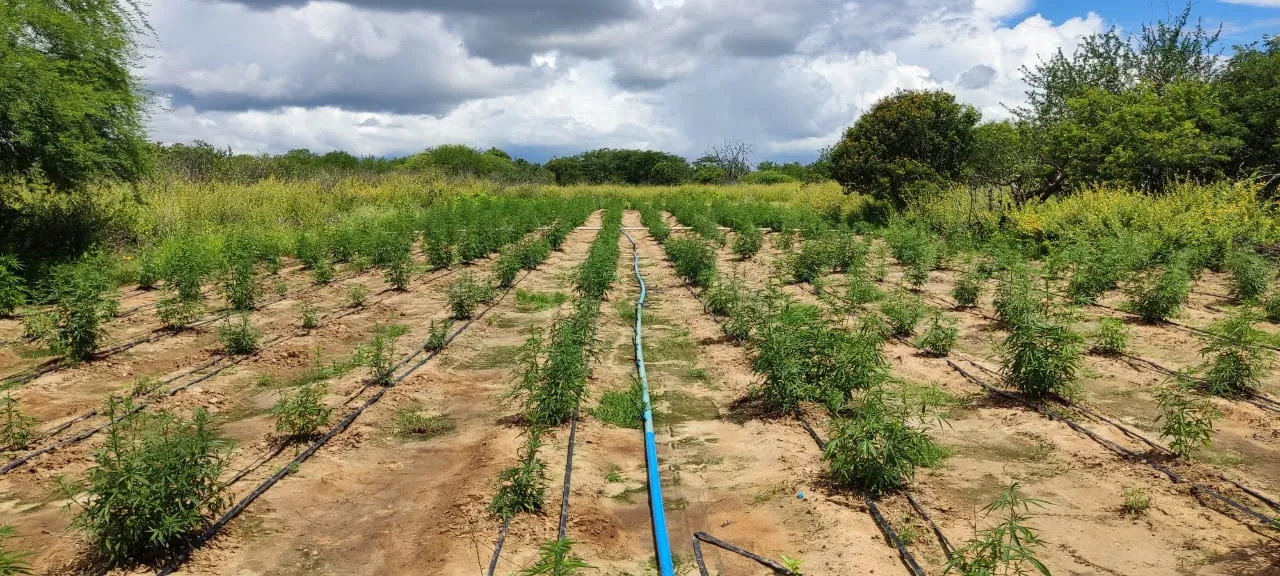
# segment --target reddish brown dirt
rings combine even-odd
[[[291,337],[242,363],[172,397],[159,398],[153,408],[187,412],[199,406],[215,414],[224,425],[224,433],[237,443],[227,476],[248,468],[247,477],[232,488],[232,495],[239,496],[290,459],[297,449],[288,448],[271,460],[275,438],[267,412],[277,397],[271,387],[260,384],[264,377],[280,384],[316,365],[345,359],[370,338],[376,324],[404,323],[410,331],[398,341],[397,358],[427,338],[429,322],[449,316],[443,292],[453,270],[431,272],[415,281],[407,293],[389,291],[375,271],[359,275],[339,285],[323,287],[307,295],[322,317],[322,325],[308,332],[299,328],[298,300],[277,302],[253,313],[252,322],[264,332],[264,340],[273,336]],[[36,459],[0,479],[1,508],[21,512],[16,525],[24,537],[24,548],[41,550],[33,560],[37,569],[74,564],[78,555],[76,540],[65,531],[71,517],[55,481],[60,475],[75,479],[92,461],[92,451],[101,443],[100,435]],[[40,429],[45,430],[81,411],[99,406],[105,392],[126,393],[133,379],[109,370],[114,358],[89,363],[40,378],[20,390],[24,408],[31,406],[35,414],[52,413],[60,416]],[[177,373],[216,357],[213,345],[194,354],[178,347],[191,335],[179,334],[148,345],[173,352],[170,358],[147,349],[130,351],[140,364],[173,366],[165,371]],[[357,403],[366,371],[362,368],[330,381],[328,401],[340,418]],[[362,309],[348,310],[345,287],[357,283],[369,286],[368,302]],[[325,450],[341,451],[361,435],[355,429],[332,441]],[[102,422],[96,417],[60,435],[59,439]],[[486,274],[492,259],[468,267],[476,274]],[[95,386],[72,386],[71,382],[95,382]],[[174,385],[191,381],[194,377],[177,380]]]
[[[422,573],[476,574],[480,562],[487,563],[499,525],[486,513],[499,470],[515,462],[520,428],[503,420],[508,411],[502,400],[513,375],[512,351],[526,339],[531,328],[548,325],[563,308],[529,313],[518,310],[513,291],[485,318],[463,333],[435,360],[415,372],[366,413],[346,433],[254,504],[249,516],[234,523],[229,533],[196,555],[185,571],[194,574],[299,574],[303,573],[374,574]],[[569,291],[571,270],[582,260],[594,232],[577,231],[569,236],[564,248],[517,285],[523,290]],[[400,409],[417,409],[451,418],[456,430],[428,440],[407,440],[394,435],[395,412]],[[511,541],[545,539],[545,533],[533,537],[544,521],[513,522]],[[555,443],[549,440],[543,451],[549,455]]]
[[[893,342],[885,348],[897,376],[913,382],[935,385],[968,401],[933,435],[956,452],[938,469],[919,474],[910,488],[927,504],[952,541],[962,541],[971,534],[975,513],[1003,486],[1017,480],[1027,494],[1052,502],[1033,522],[1049,545],[1042,557],[1055,573],[1106,574],[1172,573],[1195,574],[1272,574],[1280,572],[1280,540],[1267,530],[1207,498],[1199,497],[1144,464],[1126,461],[1090,439],[1023,406],[989,398],[939,359],[924,357],[909,346]],[[1144,365],[1105,357],[1087,356],[1080,401],[1137,428],[1155,440],[1154,401],[1148,392],[1163,376]],[[1250,457],[1224,469],[1230,476],[1264,490],[1276,485],[1277,463],[1276,420],[1248,404],[1219,401],[1225,415],[1215,435],[1215,448],[1203,458],[1223,461],[1223,450],[1239,450]],[[990,288],[979,309],[971,311],[950,310],[950,294],[955,272],[935,272],[923,289],[931,305],[945,308],[961,325],[961,340],[952,359],[971,358],[991,370],[1000,367],[995,345],[1005,336],[991,319]],[[1133,353],[1179,367],[1196,363],[1199,342],[1180,329],[1139,324],[1126,317],[1133,327]],[[1265,507],[1211,477],[1214,468],[1201,461],[1175,466],[1180,472],[1266,512]],[[1151,497],[1151,511],[1135,518],[1121,513],[1126,488],[1140,490]],[[1147,448],[1101,423],[1083,421],[1087,427],[1111,441],[1141,453]],[[1221,317],[1221,312],[1198,310],[1194,298],[1184,313],[1205,325]],[[1085,332],[1101,316],[1127,316],[1095,307],[1085,309]],[[939,552],[927,548],[919,555],[937,568],[944,561]],[[881,289],[892,289],[901,277],[901,270],[893,265]],[[887,499],[905,521],[910,511],[903,501]],[[841,277],[828,277],[828,285],[840,291]],[[998,378],[966,366],[994,385]],[[1222,289],[1201,284],[1197,290]],[[1103,301],[1118,304],[1113,294]]]
[[[532,332],[568,312],[568,304],[539,312],[519,309],[514,291],[439,356],[394,388],[351,427],[257,501],[182,570],[188,574],[479,574],[488,563],[500,524],[487,511],[499,470],[515,463],[523,429],[504,396],[514,375],[514,351]],[[901,574],[906,572],[856,496],[829,486],[817,447],[793,418],[760,419],[745,401],[754,381],[747,352],[724,340],[718,326],[680,283],[658,244],[641,231],[634,231],[649,292],[644,348],[654,395],[669,533],[681,567],[691,569],[691,532],[702,530],[775,559],[784,554],[802,559],[806,574]],[[1050,502],[1032,521],[1047,544],[1041,556],[1056,574],[1280,574],[1280,543],[1275,532],[1242,522],[1140,463],[1123,460],[1093,441],[1020,405],[990,399],[945,364],[896,341],[885,348],[897,378],[938,388],[962,400],[950,410],[949,424],[930,431],[955,453],[935,469],[921,471],[909,487],[956,545],[971,537],[978,510],[1004,485],[1017,480],[1026,494]],[[630,315],[638,290],[631,272],[630,243],[622,238],[617,282],[602,306],[599,350],[577,434],[568,535],[600,575],[651,573],[652,547],[641,433],[599,421],[586,413],[604,391],[626,389],[634,372]],[[375,323],[397,322],[411,327],[397,349],[401,356],[426,337],[429,322],[447,316],[443,281],[417,286],[407,294],[379,293],[385,286],[375,271],[356,278],[383,302],[309,332],[297,331],[297,299],[254,311],[253,320],[266,334],[296,337],[156,406],[183,411],[202,406],[219,414],[236,445],[230,472],[250,470],[231,491],[239,497],[285,463],[295,448],[268,460],[274,437],[268,411],[277,396],[258,379],[288,380],[315,362],[342,359],[367,340]],[[159,340],[117,356],[49,374],[14,392],[47,428],[100,404],[104,393],[126,390],[137,376],[172,374],[216,357],[216,345],[212,327]],[[36,572],[75,573],[80,543],[66,527],[71,516],[53,478],[76,478],[89,464],[95,439],[39,459],[0,480],[0,516],[20,529],[16,547],[36,551]],[[1180,472],[1219,488],[1208,475],[1217,469],[1266,492],[1280,485],[1280,429],[1276,418],[1246,404],[1221,400],[1224,416],[1205,460],[1177,466]],[[1151,388],[1163,377],[1144,365],[1090,355],[1080,400],[1153,436]],[[535,560],[537,544],[555,537],[568,427],[550,431],[541,452],[550,481],[545,515],[520,515],[513,521],[497,574],[511,574]],[[1198,363],[1199,341],[1183,329],[1131,323],[1133,352],[1175,369]],[[991,322],[990,289],[977,313],[947,310],[963,327],[957,358],[997,369],[996,343],[1005,335]],[[524,290],[572,293],[572,274],[596,232],[578,229],[551,259],[518,284]],[[943,558],[936,541],[899,495],[881,501],[894,527],[915,536],[910,548],[930,574],[942,574]],[[1227,313],[1222,279],[1211,275],[1201,280],[1179,322],[1204,327]],[[738,263],[725,248],[718,251],[721,274],[738,273],[759,288],[787,256],[769,238],[757,258]],[[456,429],[426,440],[401,438],[393,429],[401,408],[448,416]],[[330,381],[327,401],[340,416],[365,397],[362,369]],[[712,575],[763,574],[758,565],[704,546]],[[156,328],[154,312],[141,312],[111,325],[112,341]],[[955,272],[938,271],[923,288],[936,307],[948,302]],[[1152,499],[1145,515],[1125,516],[1120,510],[1125,489],[1139,489]],[[341,309],[345,290],[335,285],[310,296],[321,313]],[[1097,422],[1081,421],[1108,439],[1135,450],[1141,446]],[[809,285],[784,288],[793,298],[819,304]],[[1088,331],[1099,316],[1123,314],[1088,307],[1081,328]],[[13,372],[30,360],[0,355],[0,371]],[[13,320],[0,320],[0,339],[21,331]],[[138,292],[126,298],[125,310],[155,296]],[[882,289],[894,286],[902,273],[892,264]],[[627,212],[623,223],[639,227],[638,214]],[[833,275],[826,284],[839,291],[842,279]],[[1110,293],[1103,302],[1116,305],[1123,297]],[[812,412],[819,431],[824,431],[819,410]],[[1266,382],[1275,395],[1280,375]]]

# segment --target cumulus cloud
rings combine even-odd
[[[320,2],[299,0],[155,0],[150,16],[157,33],[143,72],[163,106],[152,115],[152,135],[163,141],[203,140],[249,152],[340,148],[362,154],[400,154],[447,142],[506,147],[542,154],[607,146],[663,149],[692,156],[725,137],[753,143],[758,156],[815,154],[876,100],[901,88],[943,88],[981,109],[987,118],[1001,118],[1024,97],[1019,69],[1105,25],[1094,13],[1056,23],[1035,15],[1006,22],[1027,9],[1026,0],[619,0],[357,0]]]

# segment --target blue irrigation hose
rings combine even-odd
[[[642,325],[643,309],[647,293],[646,286],[640,271],[636,241],[623,229],[623,234],[632,245],[634,274],[640,286],[640,295],[636,305],[635,336],[635,353],[644,407],[643,422],[648,484],[655,549],[660,576],[675,576],[674,563],[668,538],[661,486],[660,472],[657,454],[649,387],[643,354],[642,335]]]

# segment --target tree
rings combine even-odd
[[[699,161],[706,161],[718,168],[722,174],[724,183],[736,183],[751,170],[749,160],[751,152],[751,145],[740,141],[725,140],[722,144],[710,146]]]
[[[71,3],[54,0],[26,0],[0,3],[0,128],[0,177],[40,176],[59,190],[72,190],[94,179],[111,177],[134,182],[146,172],[148,147],[143,124],[143,107],[148,99],[132,70],[138,55],[136,37],[151,31],[137,0],[79,0]]]
[[[1114,29],[1086,36],[1069,57],[1060,50],[1034,67],[1023,67],[1027,103],[1013,112],[1026,128],[1022,146],[1035,155],[1026,179],[1020,183],[1020,198],[1048,197],[1066,188],[1101,180],[1130,182],[1149,190],[1159,190],[1167,179],[1181,171],[1197,177],[1222,169],[1220,152],[1233,147],[1231,140],[1237,135],[1229,123],[1219,122],[1203,92],[1190,86],[1209,84],[1221,73],[1221,60],[1215,51],[1221,31],[1209,31],[1198,21],[1191,27],[1191,5],[1188,1],[1181,12],[1166,21],[1143,25],[1140,34],[1127,38]],[[1143,126],[1118,117],[1106,104],[1123,106],[1131,113],[1141,108],[1147,119],[1159,125],[1147,127],[1144,134],[1120,133],[1132,129],[1143,130]],[[1211,141],[1202,143],[1172,142],[1174,150],[1151,149],[1160,136],[1178,137],[1201,134]],[[1087,123],[1101,121],[1100,114],[1111,119],[1106,135]],[[1211,155],[1199,163],[1186,156],[1197,146]],[[1078,154],[1063,146],[1068,142],[1097,146]],[[1098,158],[1104,150],[1116,156],[1104,162]],[[1142,143],[1146,148],[1136,151],[1128,146]],[[1190,122],[1189,126],[1173,126],[1176,121]],[[1144,164],[1154,160],[1158,165]]]
[[[1043,154],[1046,162],[1058,170],[1072,183],[1113,182],[1127,184],[1148,192],[1159,192],[1175,178],[1213,179],[1223,176],[1228,162],[1241,145],[1239,126],[1223,113],[1210,85],[1200,82],[1184,81],[1165,86],[1162,94],[1154,85],[1145,84],[1118,94],[1092,89],[1070,99],[1063,119],[1047,128]]]
[[[711,156],[702,156],[692,163],[694,181],[704,184],[713,184],[724,183],[727,179],[724,169],[720,167],[716,159]]]
[[[584,183],[589,184],[623,184],[674,185],[688,180],[693,176],[688,161],[679,156],[659,151],[615,149],[598,149],[573,156],[555,158],[547,162],[546,168],[553,173],[558,184],[565,185]]]
[[[958,177],[969,155],[973,142],[973,128],[980,118],[979,112],[970,106],[957,103],[954,96],[944,91],[900,91],[878,101],[848,129],[832,153],[833,176],[847,191],[860,190],[890,201],[898,208],[905,208],[911,196],[928,187],[940,185],[944,180]]]
[[[1232,173],[1242,176],[1256,175],[1274,192],[1280,185],[1280,36],[1265,37],[1263,42],[1236,47],[1235,53],[1218,79],[1215,86],[1225,112],[1244,128],[1242,145],[1232,159]]]

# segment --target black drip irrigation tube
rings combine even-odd
[[[223,356],[158,382],[158,386],[163,386],[232,358],[230,362],[211,371],[190,382],[178,386],[165,392],[165,397],[171,397],[195,385],[206,381],[224,371],[256,357],[274,346],[297,337],[297,333],[286,336],[278,336],[266,342],[252,353],[234,357]],[[0,475],[6,474],[35,458],[92,437],[127,417],[142,411],[151,406],[155,402],[144,402],[136,405],[125,414],[99,426],[85,430],[69,438],[48,444],[13,460],[0,467]],[[101,414],[101,409],[94,409],[56,427],[43,435],[43,438],[50,438],[68,429],[75,424]],[[361,308],[350,308],[330,317],[325,321],[333,321],[358,312]],[[453,272],[428,279],[417,286],[423,286],[444,278]],[[367,389],[367,385],[358,390],[357,395],[344,401],[344,406]]]
[[[157,576],[167,576],[175,571],[189,560],[194,551],[212,538],[231,521],[240,515],[252,503],[283,478],[290,474],[291,470],[311,457],[332,438],[344,431],[367,409],[377,403],[388,391],[436,356],[474,323],[500,304],[515,286],[530,274],[527,273],[500,294],[491,304],[468,320],[446,338],[439,348],[426,353],[420,360],[412,361],[426,351],[426,342],[393,368],[397,370],[413,361],[403,372],[396,376],[324,434],[314,441],[304,450],[225,512],[196,537],[190,545],[168,562],[157,572]]]
[[[569,502],[571,482],[572,466],[579,409],[575,407],[570,420],[570,428],[563,486],[562,491],[562,501],[558,525],[557,538],[563,540],[567,535],[567,526],[569,510]],[[504,543],[509,530],[511,517],[504,517],[503,522],[486,572],[487,576],[494,576]],[[537,456],[533,453],[528,456],[527,463]]]
[[[694,532],[692,539],[692,544],[695,560],[701,576],[710,576],[703,555],[701,544],[704,542],[752,560],[770,569],[776,574],[791,576],[800,576],[795,572],[777,562],[734,545],[704,532]]]
[[[947,358],[948,365],[969,380],[990,392],[1015,401],[1032,408],[1051,420],[1061,421],[1076,432],[1084,435],[1119,455],[1131,460],[1139,461],[1162,473],[1175,483],[1186,484],[1196,493],[1207,495],[1227,505],[1232,508],[1269,526],[1280,526],[1280,520],[1257,511],[1204,485],[1194,482],[1148,457],[1128,449],[1102,437],[1090,430],[1069,419],[1058,416],[1016,394],[992,386],[958,365],[953,361]]]
[[[571,483],[572,467],[576,437],[576,429],[580,411],[579,406],[582,397],[579,397],[570,418],[570,427],[562,492],[562,500],[558,526],[557,538],[563,540],[567,535],[567,529]],[[486,576],[494,576],[509,530],[511,517],[505,517],[499,531],[498,537],[486,572]],[[598,330],[600,319],[597,313],[593,326],[593,332]],[[527,456],[526,465],[536,457],[536,453],[532,453]],[[575,227],[575,230],[592,229],[600,229],[594,228]]]

